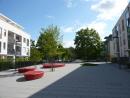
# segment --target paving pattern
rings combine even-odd
[[[47,78],[43,78],[38,80],[32,81],[25,81],[21,82],[15,81],[13,80],[17,78],[15,77],[22,77],[20,76],[8,77],[4,78],[0,78],[0,98],[130,98],[130,73],[128,70],[120,69],[113,64],[99,64],[98,66],[80,67],[80,64],[68,64],[66,67],[55,71],[53,74],[49,72],[48,73],[46,77],[49,77]],[[7,91],[7,94],[4,93]],[[8,85],[3,85],[6,84]]]
[[[81,66],[78,62],[78,64],[76,63],[72,63],[74,64],[66,64],[65,67],[58,68],[57,67],[53,73],[51,70],[52,69],[44,69],[43,70],[42,65],[38,65],[36,66],[38,70],[43,71],[45,72],[45,76],[39,79],[31,81],[27,81],[24,79],[23,74],[20,74],[16,72],[13,70],[9,70],[0,72],[0,98],[30,98],[28,97],[36,93],[50,85],[60,79],[65,76],[71,72],[75,70]]]

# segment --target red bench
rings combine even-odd
[[[53,68],[51,67],[55,68],[60,67],[64,67],[66,65],[62,63],[45,63],[47,64],[43,64],[43,68]]]
[[[42,71],[27,71],[29,72],[25,72],[24,75],[25,79],[28,80],[33,80],[41,78],[44,74],[44,72]]]
[[[23,68],[19,68],[18,71],[20,73],[24,73],[29,71],[33,71],[37,68],[33,67],[21,67]]]

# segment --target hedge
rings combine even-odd
[[[13,61],[9,60],[0,60],[0,71],[10,69],[23,67],[30,66],[38,64],[41,64],[43,62],[41,61],[36,61],[38,62],[34,61],[36,62],[32,61],[17,61],[16,60],[15,65],[14,65]]]

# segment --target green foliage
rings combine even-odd
[[[66,60],[72,60],[76,58],[75,51],[73,47],[68,47],[70,48],[64,48],[64,52],[62,56],[63,59]]]
[[[35,45],[35,41],[33,40],[31,40],[31,47],[35,48],[36,46]]]
[[[21,58],[23,57],[18,58],[17,56],[16,61],[14,66],[13,59],[7,59],[9,58],[5,59],[0,59],[0,71],[5,70],[7,70],[13,68],[18,68],[22,67],[31,66],[36,64],[40,64],[43,62],[39,61],[32,61],[27,58]]]
[[[0,59],[0,71],[5,70],[12,68],[13,68],[14,65],[13,64],[12,60],[2,59]]]
[[[80,31],[76,32],[75,43],[73,43],[77,46],[75,47],[76,51],[76,55],[77,53],[78,58],[85,59],[95,59],[100,55],[101,47],[101,43],[100,38],[98,33],[93,29],[85,28],[87,29],[81,29]]]
[[[130,62],[127,62],[127,68],[130,69]]]
[[[31,61],[36,62],[43,60],[42,59],[42,55],[38,49],[36,48],[31,48],[30,59]]]
[[[100,50],[101,50],[100,54],[100,58],[103,60],[105,60],[106,56],[106,51],[105,46],[105,42],[101,41]]]
[[[48,58],[52,58],[56,56],[57,56],[58,53],[57,48],[58,50],[58,46],[60,43],[60,32],[58,31],[60,31],[58,27],[56,26],[51,25],[46,28],[47,29],[42,28],[40,34],[37,44],[37,46],[39,50],[42,54],[43,55],[45,55],[45,58],[50,59]]]
[[[83,66],[97,66],[97,64],[85,63],[83,64],[81,65]]]

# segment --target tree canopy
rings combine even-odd
[[[76,32],[76,36],[74,41],[76,42],[74,43],[76,47],[75,46],[76,53],[78,57],[78,58],[87,59],[94,59],[98,57],[100,53],[100,44],[101,46],[100,42],[101,43],[99,35],[96,31],[97,30],[87,28],[85,29],[81,29],[80,31]]]
[[[42,60],[40,51],[36,48],[35,43],[35,41],[31,40],[31,47],[30,56],[30,60],[34,62],[37,62]]]
[[[48,58],[48,59],[56,56],[57,54],[57,50],[58,46],[60,43],[60,31],[58,27],[56,26],[51,25],[46,28],[44,29],[43,27],[41,30],[39,38],[37,42],[37,46],[40,52],[42,53],[43,57]]]

